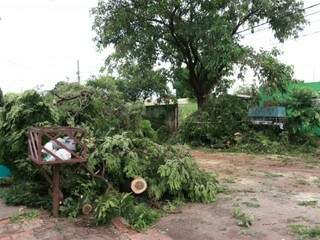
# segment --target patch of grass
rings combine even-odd
[[[319,240],[320,238],[320,228],[319,226],[315,227],[306,226],[301,224],[298,224],[294,225],[289,225],[289,228],[291,232],[297,235],[298,239],[299,240]]]
[[[237,223],[238,226],[247,228],[251,226],[253,222],[253,217],[249,215],[244,212],[243,212],[241,208],[238,207],[233,210],[233,217],[236,219]]]
[[[265,172],[265,177],[271,178],[284,177],[282,174],[269,172]]]
[[[55,224],[53,228],[54,228],[54,230],[60,233],[64,232],[63,231],[63,227],[59,224]]]
[[[224,185],[221,185],[219,188],[219,193],[226,194],[224,195],[229,195],[233,193],[235,191],[231,189]]]
[[[19,223],[23,222],[27,220],[31,220],[37,218],[39,215],[39,211],[37,210],[32,210],[28,211],[16,214],[11,217],[10,220],[11,223]]]
[[[318,177],[313,181],[316,186],[320,187],[320,177]]]
[[[300,185],[310,185],[308,184],[310,183],[303,178],[300,177],[296,178],[296,183]]]
[[[196,102],[190,102],[186,104],[183,104],[179,105],[179,119],[183,120],[182,121],[186,119],[189,115],[196,111],[197,111],[197,106]]]
[[[184,204],[183,202],[178,200],[173,200],[175,201],[167,201],[167,202],[162,208],[162,210],[166,213],[173,213],[182,212],[177,209],[179,208]]]
[[[300,201],[298,204],[299,206],[312,207],[314,208],[317,207],[318,203],[318,201],[316,200],[309,200],[305,201]]]
[[[261,205],[257,202],[243,202],[241,203],[248,207],[253,208],[259,208],[260,206]]]
[[[230,176],[225,178],[222,180],[226,183],[227,183],[231,184],[236,182],[236,178],[232,176]]]

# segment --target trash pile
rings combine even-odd
[[[71,159],[72,155],[70,151],[75,151],[76,149],[76,144],[75,140],[67,136],[62,138],[57,138],[56,140],[52,140],[48,142],[44,145],[44,149],[42,149],[42,153],[44,153],[43,157],[44,161],[52,161],[56,160],[56,157],[49,153],[51,152],[55,155],[62,160],[66,161]]]

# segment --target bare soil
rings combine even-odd
[[[182,208],[182,213],[170,215],[161,219],[155,227],[164,232],[173,239],[180,240],[193,240],[197,239],[224,240],[228,239],[241,240],[251,239],[264,240],[282,240],[297,239],[289,230],[289,224],[304,224],[312,226],[320,225],[320,169],[317,159],[277,156],[262,156],[243,154],[213,153],[207,153],[200,151],[191,151],[203,170],[219,173],[218,178],[228,191],[220,195],[215,203],[207,205],[201,204],[188,204]],[[252,227],[247,228],[238,226],[237,222],[232,213],[236,207],[254,218]],[[307,206],[312,202],[314,206]]]

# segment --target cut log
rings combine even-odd
[[[89,215],[93,209],[92,205],[87,203],[88,204],[84,204],[82,208],[82,213],[85,215]]]
[[[142,194],[147,188],[147,183],[142,177],[138,177],[134,179],[131,183],[131,190],[136,194]]]

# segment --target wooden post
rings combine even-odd
[[[52,213],[54,217],[58,217],[59,215],[59,211],[60,193],[60,175],[59,170],[60,172],[60,168],[59,164],[57,164],[52,166],[53,173],[52,188],[53,201],[52,204]]]

